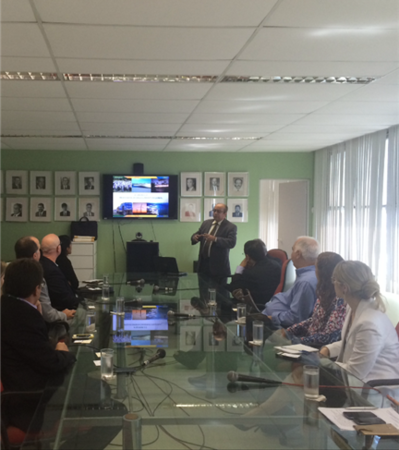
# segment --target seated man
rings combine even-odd
[[[43,271],[41,265],[32,259],[23,258],[10,263],[7,267],[5,273],[1,302],[2,380],[5,391],[21,392],[43,390],[51,377],[64,374],[66,369],[75,362],[75,357],[69,353],[66,345],[62,342],[58,343],[55,350],[51,347],[47,334],[46,325],[40,311],[40,295],[43,278]],[[6,421],[6,425],[14,425],[26,432],[41,397],[32,395],[24,398],[14,399],[10,405],[2,405],[3,412],[2,419]],[[40,423],[36,423],[35,429],[40,428]]]
[[[297,239],[292,248],[291,258],[296,269],[297,278],[293,286],[287,291],[276,294],[266,305],[262,313],[268,316],[276,327],[282,327],[286,328],[294,324],[301,322],[311,316],[313,311],[316,300],[316,290],[317,280],[315,272],[315,264],[319,251],[319,245],[317,241],[311,237],[304,236]]]
[[[61,247],[60,240],[56,234],[49,234],[44,237],[41,244],[42,250],[42,255],[40,262],[43,268],[45,278],[47,285],[51,303],[53,307],[60,311],[67,309],[76,309],[79,300],[78,299],[72,289],[68,281],[56,263],[56,261],[61,252]]]
[[[62,312],[52,307],[46,282],[43,278],[43,282],[39,301],[40,300],[43,318],[49,324],[59,321],[66,321],[73,318],[77,310],[64,309]],[[38,238],[31,236],[21,238],[17,241],[14,248],[16,257],[17,259],[26,258],[31,258],[36,261],[40,261],[40,244]]]
[[[273,295],[280,281],[281,273],[281,261],[268,256],[266,246],[262,240],[258,239],[245,242],[244,248],[245,258],[237,268],[235,274],[233,275],[231,284],[228,286],[230,291],[232,292],[238,289],[245,289],[249,290],[255,303],[263,309],[265,303],[269,301]]]

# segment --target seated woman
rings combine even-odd
[[[324,252],[318,255],[316,263],[316,274],[318,282],[316,289],[316,293],[318,298],[312,316],[306,320],[292,326],[285,331],[288,338],[297,337],[302,344],[320,347],[335,342],[341,339],[341,332],[346,313],[346,305],[343,299],[336,296],[333,284],[331,278],[335,267],[344,259],[335,252]]]
[[[67,256],[72,253],[72,249],[71,240],[68,235],[61,235],[59,237],[61,244],[61,252],[56,261],[57,264],[66,277],[72,288],[75,292],[79,286],[79,281],[76,275],[71,262]]]
[[[379,287],[369,267],[360,261],[344,261],[337,265],[333,274],[333,279],[336,295],[343,298],[347,304],[347,313],[342,332],[342,340],[323,347],[320,351],[321,355],[329,357],[337,357],[336,362],[346,370],[366,382],[370,380],[399,378],[399,339],[394,327],[384,312],[385,308],[381,296]]]

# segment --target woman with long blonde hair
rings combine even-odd
[[[385,313],[385,308],[378,284],[375,280],[370,268],[365,264],[359,261],[343,261],[336,266],[332,279],[337,297],[343,298],[347,305],[347,313],[342,332],[342,340],[323,347],[320,351],[321,355],[329,357],[337,357],[336,362],[348,371],[364,381],[379,379],[399,378],[399,341],[398,336],[393,325]]]

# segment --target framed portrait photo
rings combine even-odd
[[[76,172],[70,171],[56,171],[55,174],[55,196],[63,195],[67,196],[68,195],[76,195]]]
[[[98,172],[79,172],[79,195],[100,195],[100,191],[99,174]]]
[[[223,172],[205,172],[204,179],[204,195],[207,196],[217,197],[218,196],[225,196],[226,178],[226,174]]]
[[[180,176],[181,184],[181,196],[202,196],[202,172],[182,172]]]
[[[76,220],[76,197],[72,197],[68,198],[64,197],[61,198],[57,197],[54,200],[54,221],[72,221]]]
[[[79,214],[78,218],[86,217],[90,220],[97,221],[99,221],[100,217],[99,203],[99,199],[98,197],[95,197],[91,198],[79,198]]]
[[[201,198],[180,198],[180,222],[201,222]]]
[[[228,352],[241,352],[243,351],[243,347],[244,339],[236,335],[237,325],[235,324],[228,324],[230,325],[226,325],[227,329],[226,347]]]
[[[52,181],[51,177],[52,173],[51,171],[30,171],[30,195],[52,195]]]
[[[28,199],[25,197],[11,197],[13,198],[8,197],[6,200],[6,213],[5,217],[7,222],[27,222],[28,218]]]
[[[180,350],[187,351],[202,351],[202,326],[190,326],[182,325],[180,329]]]
[[[239,196],[245,197],[249,195],[249,176],[248,172],[228,172],[228,195],[236,197]]]
[[[10,171],[6,171],[6,193],[11,194],[22,195],[27,194],[28,176],[28,172],[24,170],[12,170]]]
[[[248,222],[248,200],[241,198],[233,198],[228,200],[228,210],[227,217],[229,221],[234,222]]]
[[[35,222],[50,222],[52,219],[52,197],[30,197],[30,221]]]
[[[216,204],[222,203],[225,204],[225,198],[204,198],[204,220],[208,219],[213,218],[213,210]]]

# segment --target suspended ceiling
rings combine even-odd
[[[1,95],[1,145],[3,149],[191,151],[264,152],[269,151],[312,151],[399,123],[399,0],[393,0],[108,0],[2,0],[1,5]]]

